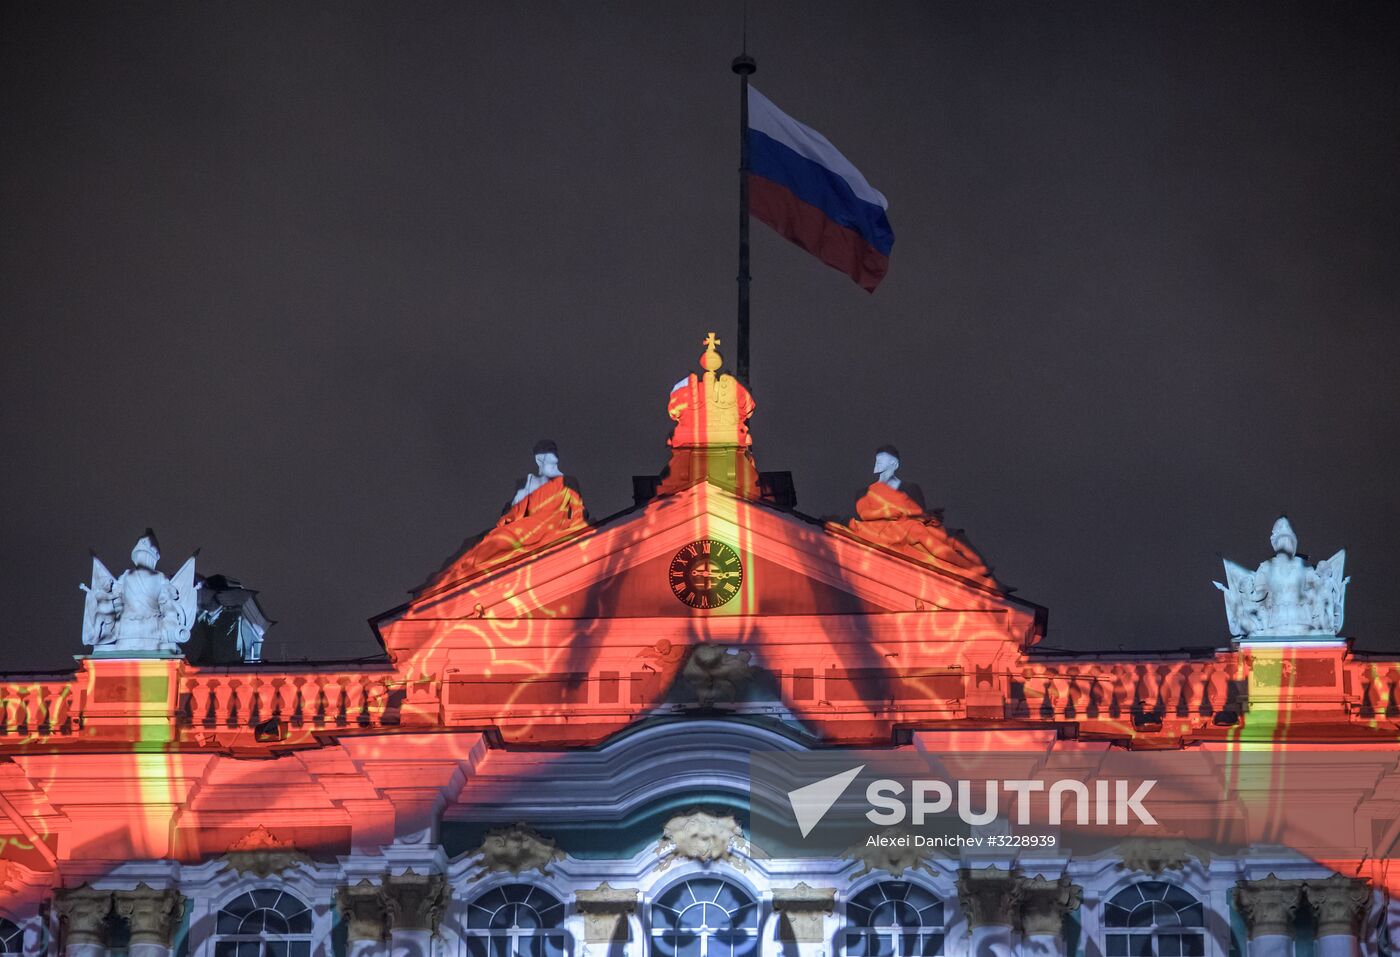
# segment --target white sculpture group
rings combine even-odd
[[[1276,554],[1253,571],[1229,561],[1224,561],[1227,583],[1214,582],[1223,593],[1231,635],[1242,638],[1277,637],[1336,637],[1343,624],[1345,589],[1349,579],[1344,576],[1345,549],[1311,568],[1297,554],[1297,537],[1287,517],[1280,517],[1274,525],[1269,541]]]
[[[197,614],[197,585],[195,579],[195,557],[191,556],[171,579],[155,569],[160,556],[154,534],[149,528],[130,553],[133,566],[116,578],[94,554],[91,585],[83,586],[86,596],[82,643],[93,648],[96,655],[110,655],[132,653],[178,654],[188,638]]]

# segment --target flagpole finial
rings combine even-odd
[[[749,76],[756,72],[756,61],[750,56],[744,53],[734,58],[731,64],[731,68],[734,73],[743,76]]]

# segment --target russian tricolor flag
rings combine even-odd
[[[888,202],[824,136],[782,112],[750,84],[748,91],[749,213],[830,266],[843,272],[872,293],[885,275],[894,238],[886,213]]]

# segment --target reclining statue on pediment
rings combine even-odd
[[[877,450],[874,469],[877,478],[855,504],[857,517],[849,522],[848,529],[861,538],[931,564],[946,566],[965,576],[993,583],[991,571],[972,547],[960,537],[960,533],[945,527],[938,512],[926,511],[916,486],[907,485],[896,475],[900,465],[898,451],[892,446],[886,445]]]

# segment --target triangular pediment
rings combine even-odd
[[[839,525],[825,523],[702,482],[655,497],[645,504],[491,569],[451,581],[441,578],[406,605],[378,618],[374,626],[410,689],[442,686],[441,697],[423,697],[424,721],[464,727],[494,727],[507,741],[596,743],[643,718],[720,705],[786,718],[843,740],[886,741],[895,723],[971,715],[992,705],[990,688],[1043,633],[1044,611],[996,588],[986,577],[975,580],[889,550]],[[741,582],[726,601],[705,605],[677,592],[675,565],[697,560],[702,543],[710,543],[708,581]],[[415,714],[414,690],[409,690],[404,713]]]
[[[870,616],[915,611],[974,611],[1001,614],[1026,641],[1034,641],[1040,609],[952,571],[895,554],[844,529],[739,496],[706,482],[658,499],[487,573],[452,582],[441,582],[375,622],[393,653],[412,652],[412,641],[402,645],[392,637],[411,621],[462,622],[485,619],[576,623],[638,618],[675,619],[711,624],[737,619],[768,619],[797,616]],[[679,590],[676,567],[696,558],[697,548],[710,541],[733,549],[742,583],[737,589],[708,598]]]

